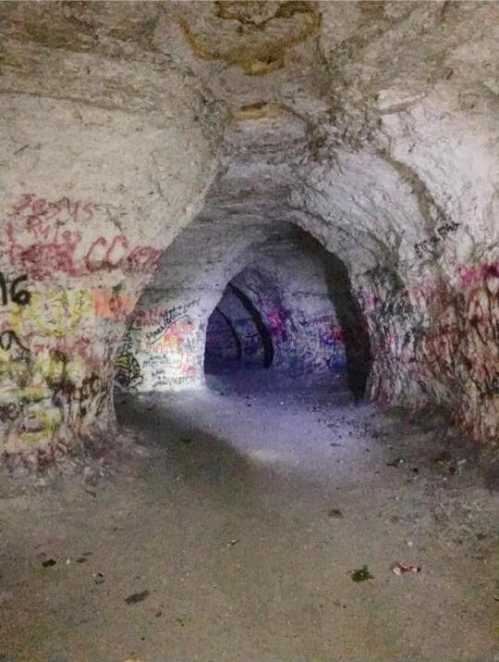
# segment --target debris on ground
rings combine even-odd
[[[234,546],[240,542],[240,539],[232,539],[228,544],[227,542],[227,547],[231,547]]]
[[[405,459],[401,457],[399,457],[391,461],[386,463],[386,466],[391,467],[397,467],[400,465],[405,463]]]
[[[94,581],[97,585],[101,584],[105,582],[105,579],[103,573],[99,572],[98,572],[94,574]]]
[[[56,560],[50,558],[42,562],[42,566],[45,567],[51,567],[55,565],[56,565]]]
[[[136,604],[143,601],[144,600],[148,597],[150,593],[147,589],[143,591],[132,594],[126,598],[125,597],[125,602],[129,605]]]
[[[363,565],[361,569],[359,569],[352,571],[351,576],[352,580],[357,583],[365,581],[370,579],[374,579],[374,576],[370,573],[367,565]]]
[[[422,570],[421,566],[411,565],[413,564],[406,564],[398,562],[391,565],[391,571],[396,575],[400,576],[407,573],[418,573]]]
[[[433,458],[433,462],[437,464],[444,464],[452,461],[452,457],[451,453],[447,451],[443,451],[438,455]]]
[[[341,510],[336,508],[333,508],[328,511],[328,516],[332,518],[343,518],[343,514]]]

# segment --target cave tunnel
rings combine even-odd
[[[173,243],[163,256],[155,277],[145,289],[136,307],[116,363],[115,383],[120,390],[144,393],[190,390],[202,387],[228,389],[230,381],[237,390],[303,388],[322,386],[330,391],[346,388],[355,402],[364,398],[371,365],[370,342],[367,324],[352,289],[347,269],[341,260],[307,232],[295,224],[281,222],[278,231],[263,219],[246,228],[245,237],[239,236],[239,219],[222,219],[210,223],[203,234],[199,229],[207,223],[202,213]],[[204,256],[200,258],[199,241],[203,242]],[[191,260],[195,261],[199,271],[194,270]]]
[[[261,315],[248,296],[230,282],[223,294],[222,298],[208,319],[204,365],[206,374],[216,374],[239,369],[243,367],[256,367],[271,368],[274,355],[272,336]]]
[[[499,510],[499,2],[400,2],[246,1],[40,2],[0,2],[0,193],[0,662],[498,662]]]
[[[273,263],[268,263],[272,242],[265,247],[267,270],[259,268],[258,262],[242,270],[227,285],[220,300],[209,317],[206,330],[204,369],[206,376],[215,375],[238,378],[243,384],[256,379],[261,387],[263,380],[272,383],[274,388],[287,379],[310,386],[320,380],[327,380],[331,388],[341,380],[346,384],[355,400],[360,400],[364,397],[371,364],[369,336],[366,323],[352,292],[347,269],[335,255],[327,251],[306,232],[295,229],[294,255],[287,266],[282,246],[278,255],[272,254]],[[316,262],[315,271],[310,272],[310,265],[305,264],[307,260]],[[265,376],[258,372],[259,368],[273,369]],[[208,384],[216,384],[216,379],[208,380]]]

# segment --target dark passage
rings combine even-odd
[[[207,330],[205,354],[205,374],[219,374],[244,367],[249,368],[269,368],[272,364],[274,353],[271,335],[260,313],[247,295],[233,283],[229,283],[221,300],[209,318]]]
[[[225,382],[233,376],[240,384],[256,380],[279,389],[288,382],[294,385],[320,383],[334,387],[341,383],[349,389],[354,399],[360,401],[364,396],[372,362],[367,324],[353,291],[347,269],[338,257],[327,251],[306,232],[294,228],[292,241],[275,240],[268,245],[260,257],[232,278],[208,321],[205,350],[205,375],[210,376],[223,376]],[[261,368],[273,368],[265,372]]]

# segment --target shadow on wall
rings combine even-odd
[[[234,284],[229,283],[230,290],[238,297],[248,314],[258,333],[263,349],[263,366],[268,369],[272,364],[274,356],[274,350],[271,336],[264,322],[260,313],[247,296],[238,288]]]
[[[372,363],[372,357],[367,322],[352,290],[348,271],[343,262],[333,254],[324,251],[320,245],[318,251],[324,267],[326,281],[329,294],[334,304],[339,321],[342,328],[347,361],[347,377],[348,385],[355,399],[359,400],[364,397]]]

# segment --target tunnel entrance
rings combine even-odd
[[[278,389],[289,383],[300,386],[322,383],[347,386],[356,400],[363,398],[370,368],[370,352],[367,328],[351,288],[348,273],[341,260],[324,250],[321,245],[301,230],[294,242],[274,243],[260,256],[231,279],[208,319],[206,330],[204,369],[208,387],[220,385],[220,380],[211,380],[212,375],[222,377],[226,383],[232,374],[239,387],[244,383],[249,387],[256,379]]]
[[[271,334],[261,314],[249,297],[241,289],[231,282],[226,288],[220,301],[209,318],[207,327],[204,365],[206,374],[219,374],[242,368],[270,368],[274,358],[274,349]]]
[[[116,364],[115,382],[120,389],[142,392],[191,390],[211,386],[210,377],[236,375],[239,383],[261,379],[279,389],[287,383],[310,385],[319,382],[332,386],[341,383],[348,387],[356,400],[364,396],[371,363],[368,330],[351,287],[348,271],[340,259],[326,250],[306,232],[291,224],[282,224],[270,234],[266,227],[260,241],[222,251],[216,243],[206,240],[210,250],[201,265],[194,266],[200,259],[189,227],[163,256],[156,278],[144,291],[132,318]],[[220,243],[224,233],[220,227]]]

